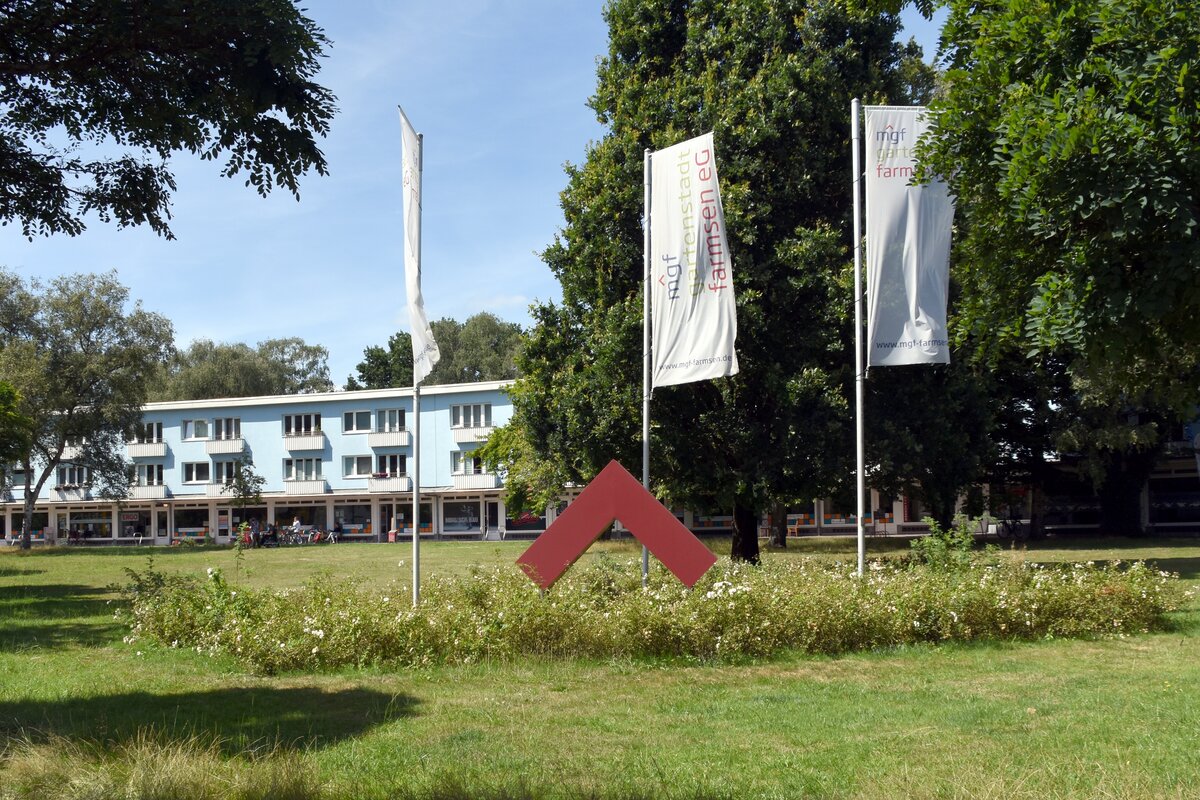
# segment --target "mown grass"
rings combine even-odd
[[[83,550],[0,555],[0,797],[595,798],[674,797],[1197,797],[1200,772],[1200,614],[1195,604],[1175,617],[1171,632],[1118,639],[905,647],[840,657],[787,657],[751,664],[682,666],[676,662],[535,660],[399,671],[371,670],[264,678],[245,675],[233,661],[185,651],[123,645],[107,587],[122,580],[124,567],[144,568],[144,552]],[[258,586],[296,586],[320,570],[382,583],[409,577],[411,562],[407,545],[357,545],[246,553],[241,579]],[[1200,586],[1200,542],[1111,540],[1102,542],[1038,542],[1028,557],[1046,561],[1150,558]],[[521,543],[427,544],[421,554],[426,573],[462,574],[474,564],[516,559]],[[154,551],[157,568],[198,574],[211,566],[235,576],[232,551]],[[812,555],[845,562],[854,559],[853,540],[811,540],[767,559]],[[634,555],[637,545],[618,543],[601,548]]]

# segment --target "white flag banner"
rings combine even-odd
[[[733,280],[717,174],[712,132],[652,154],[651,161],[650,223],[653,386],[673,385],[731,375],[739,372],[735,346],[737,327]]]
[[[406,289],[409,311],[414,362],[413,367],[413,386],[419,385],[441,358],[426,315],[421,290],[421,182],[422,178],[421,141],[401,108],[400,110],[402,137],[403,186],[402,202],[404,223],[404,258]]]
[[[868,317],[868,366],[950,363],[947,324],[948,267],[954,206],[945,181],[938,180],[922,185],[909,185],[916,179],[914,146],[928,125],[924,107],[866,106],[865,111],[866,148],[866,262]]]

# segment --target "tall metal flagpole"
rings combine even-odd
[[[651,150],[647,147],[644,151],[644,206],[643,229],[644,268],[643,383],[643,466],[642,477],[643,487],[649,492],[650,458],[650,404],[652,389],[651,340],[650,326],[651,304],[650,208],[651,194]],[[644,589],[648,584],[649,556],[648,547],[642,546],[642,585]]]
[[[861,577],[865,571],[865,531],[864,527],[865,483],[864,427],[863,417],[864,405],[864,381],[863,350],[861,341],[863,292],[862,275],[860,186],[862,178],[860,158],[860,102],[856,97],[851,104],[852,174],[853,206],[854,276],[854,320],[855,380],[856,478],[857,562],[857,574]]]
[[[420,505],[419,501],[420,473],[420,400],[419,383],[415,378],[415,370],[413,392],[414,405],[413,484],[413,531],[412,550],[413,572],[413,607],[418,606],[420,599]],[[422,219],[421,207],[424,199],[420,196],[417,211],[417,264],[419,270],[421,263],[422,238],[420,235]],[[418,185],[423,189],[423,134],[417,134],[418,150]]]

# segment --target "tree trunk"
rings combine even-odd
[[[31,459],[26,457],[23,464],[25,475],[24,499],[23,504],[21,550],[31,550],[31,533],[33,509],[36,497],[32,484],[32,468]],[[40,492],[40,483],[37,491]]]
[[[739,501],[735,501],[731,553],[732,560],[748,562],[756,565],[760,563],[760,554],[758,538],[758,514],[754,508]]]
[[[771,546],[782,549],[786,549],[788,528],[787,509],[784,504],[780,503],[775,505],[772,511],[771,542]]]

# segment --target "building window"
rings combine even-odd
[[[159,486],[163,485],[163,464],[138,464],[137,469],[136,485],[141,486]]]
[[[343,433],[365,433],[371,431],[371,416],[369,411],[350,411],[343,414]]]
[[[451,423],[453,428],[470,428],[491,427],[491,404],[470,404],[466,405],[451,405]]]
[[[232,484],[236,471],[236,462],[230,461],[221,461],[214,464],[216,476],[213,482],[224,484]]]
[[[161,422],[150,422],[136,427],[130,440],[133,443],[141,444],[158,443],[162,443],[162,434],[163,426]]]
[[[84,466],[70,465],[62,465],[58,467],[57,475],[58,479],[58,486],[62,487],[67,486],[85,486],[91,483],[90,469]]]
[[[306,414],[284,415],[284,436],[296,436],[309,435],[321,432],[321,414]]]
[[[381,409],[376,412],[377,432],[396,432],[405,430],[405,409]]]
[[[284,478],[288,481],[317,480],[321,478],[321,460],[317,458],[284,459]]]
[[[183,434],[182,438],[185,440],[205,440],[210,438],[209,423],[206,419],[198,419],[196,420],[184,420],[182,423]]]
[[[241,438],[240,427],[240,418],[219,418],[214,421],[214,438],[218,440],[232,440]]]
[[[406,456],[402,454],[386,454],[377,456],[377,464],[376,477],[399,477],[406,474]]]
[[[369,456],[347,456],[343,458],[343,476],[349,478],[369,477],[372,472],[371,465],[373,459]]]
[[[476,455],[471,451],[451,451],[452,465],[452,472],[457,475],[476,474],[484,474],[484,466],[482,458]]]
[[[184,483],[194,484],[195,483],[209,483],[211,471],[209,462],[189,462],[183,464],[184,472]]]

